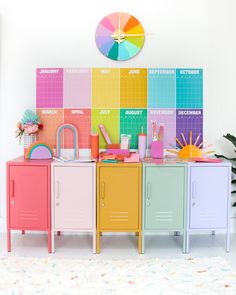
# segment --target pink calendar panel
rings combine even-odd
[[[37,134],[37,139],[38,141],[42,141],[48,144],[53,148],[57,147],[56,146],[56,132],[58,127],[63,123],[64,119],[64,110],[62,109],[37,109],[37,113],[40,119],[40,120],[44,126],[43,130]]]
[[[64,123],[68,123],[72,124],[77,127],[78,133],[78,144],[79,148],[90,148],[90,144],[91,124],[91,109],[64,109]],[[73,135],[71,131],[69,130],[64,130],[64,148],[73,148]]]
[[[36,86],[36,107],[39,108],[62,108],[63,106],[63,69],[55,68],[39,68],[36,73],[37,77]]]
[[[67,108],[90,108],[91,106],[91,69],[81,68],[65,68],[64,71],[64,107]]]
[[[173,145],[175,146],[176,128],[176,110],[174,109],[149,109],[148,112],[148,147],[150,147],[150,144],[152,140],[152,121],[156,121],[158,124],[164,124],[164,133],[163,138],[164,148],[170,148],[172,144]]]

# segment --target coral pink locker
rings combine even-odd
[[[54,162],[53,164],[52,173],[53,184],[52,189],[52,197],[53,195],[52,204],[53,208],[52,213],[52,247],[54,252],[54,232],[68,231],[93,232],[93,250],[95,253],[96,230],[96,226],[95,222],[96,218],[95,209],[95,178],[96,174],[95,163],[75,163],[67,164],[69,163],[62,164]]]
[[[11,251],[11,230],[21,230],[23,234],[27,230],[48,231],[48,251],[51,252],[50,204],[50,161],[42,161],[26,160],[22,157],[21,157],[7,163],[7,221],[8,243],[8,251]]]

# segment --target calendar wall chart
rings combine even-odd
[[[193,140],[200,134],[201,141],[203,137],[203,69],[195,69],[125,68],[37,68],[36,73],[36,110],[45,129],[39,133],[37,139],[49,143],[53,149],[56,145],[56,130],[61,123],[71,123],[77,127],[79,136],[78,141],[79,148],[86,149],[91,147],[89,137],[92,131],[100,132],[100,148],[105,148],[106,144],[97,125],[104,124],[113,143],[119,143],[120,134],[131,134],[131,148],[136,150],[138,143],[138,134],[143,130],[147,135],[147,147],[149,148],[151,140],[151,127],[152,121],[156,121],[160,124],[164,124],[164,148],[169,148],[176,145],[175,138],[179,136],[182,131],[187,139],[189,132],[193,131]],[[69,130],[65,130],[63,136],[63,148],[73,148],[72,135]]]

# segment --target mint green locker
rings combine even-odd
[[[144,245],[145,233],[149,231],[154,232],[161,231],[182,232],[183,236],[183,252],[185,252],[185,237],[186,233],[185,226],[185,217],[187,185],[187,166],[183,164],[144,164],[143,171],[143,248],[144,253]]]

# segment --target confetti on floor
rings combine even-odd
[[[45,295],[85,295],[95,294],[99,295],[108,294],[117,294],[121,295],[136,294],[160,295],[165,294],[205,294],[209,295],[218,294],[236,294],[236,273],[232,271],[230,265],[221,257],[203,258],[165,259],[152,258],[124,259],[123,260],[92,258],[94,259],[65,259],[52,257],[42,258],[36,258],[9,256],[0,258],[0,295],[32,295],[36,294]]]

